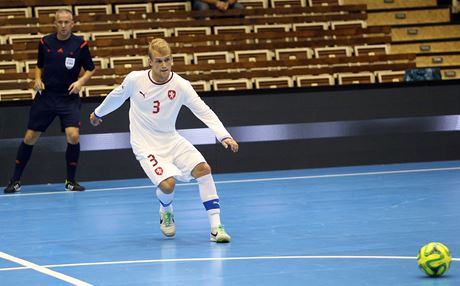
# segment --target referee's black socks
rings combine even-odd
[[[29,160],[34,146],[26,144],[22,141],[18,149],[16,158],[14,171],[12,179],[13,181],[17,181],[21,179],[20,178],[23,172],[25,167],[27,164]]]
[[[67,146],[66,154],[67,170],[67,179],[73,181],[75,181],[76,168],[77,168],[79,158],[80,150],[80,145],[79,143],[75,144],[72,144],[68,143]]]

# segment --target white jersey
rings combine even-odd
[[[142,152],[146,152],[144,148],[155,148],[158,152],[162,147],[169,150],[163,150],[162,154],[174,151],[173,147],[169,144],[174,138],[181,137],[176,130],[176,120],[180,110],[183,105],[187,106],[194,114],[198,118],[203,122],[212,130],[219,141],[231,136],[216,115],[202,100],[195,91],[189,81],[186,80],[177,74],[172,72],[168,81],[161,84],[155,83],[152,78],[150,69],[142,71],[134,71],[128,74],[121,85],[114,89],[106,98],[94,111],[97,116],[102,117],[119,108],[128,97],[130,101],[129,119],[130,117],[131,144],[136,155],[141,155]]]

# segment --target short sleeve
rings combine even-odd
[[[45,39],[41,38],[38,47],[37,64],[38,69],[39,68],[43,68],[44,64],[44,55],[45,49],[44,44],[44,40]]]
[[[81,49],[81,55],[82,65],[85,70],[90,71],[94,70],[95,68],[94,63],[93,63],[89,48],[89,44],[88,41],[84,41],[81,45],[80,47]]]

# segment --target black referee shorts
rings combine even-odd
[[[29,113],[29,119],[28,128],[35,131],[44,132],[53,121],[56,116],[59,116],[61,124],[61,129],[63,132],[66,127],[75,127],[80,128],[81,124],[81,115],[80,111],[81,107],[81,101],[79,95],[77,94],[68,95],[67,93],[61,93],[51,92],[44,90],[41,94],[37,92]]]

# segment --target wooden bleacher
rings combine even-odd
[[[368,13],[365,5],[338,5],[339,1],[276,1],[259,1],[252,9],[230,10],[225,13],[217,11],[191,11],[186,7],[170,5],[173,12],[155,12],[156,2],[151,6],[129,0],[83,1],[57,0],[52,5],[69,5],[76,11],[74,32],[91,39],[90,44],[91,52],[99,68],[88,84],[88,91],[81,95],[97,96],[120,83],[128,72],[147,67],[146,60],[148,41],[153,36],[161,35],[171,44],[175,57],[174,71],[186,77],[199,90],[230,90],[250,88],[270,88],[340,84],[372,83],[378,81],[377,73],[385,71],[397,73],[416,66],[415,54],[402,51],[396,53],[389,48],[392,42],[391,27],[379,25],[369,25]],[[26,90],[30,88],[34,70],[25,71],[26,61],[28,67],[36,58],[37,38],[54,31],[53,20],[48,14],[32,15],[21,14],[6,18],[0,14],[0,35],[5,39],[0,44],[0,61],[22,63],[23,73],[11,72],[0,73],[0,90]],[[21,7],[28,9],[50,6],[44,1],[15,1],[14,7],[11,0],[0,0],[0,8]],[[223,61],[209,58],[203,62],[198,56],[204,53],[225,55]],[[286,54],[279,56],[282,50],[291,51],[293,55]],[[18,40],[11,35],[27,35]],[[239,27],[236,31],[225,27]],[[341,52],[327,53],[336,50]],[[160,5],[162,9],[168,5]]]
[[[437,7],[437,0],[395,0],[391,1],[377,0],[342,0],[343,5],[367,5],[367,11],[386,10],[399,10],[411,8],[433,8]]]
[[[344,3],[351,4],[367,4],[369,18],[377,16],[374,20],[368,22],[369,26],[378,26],[380,22],[390,23],[391,27],[391,53],[396,53],[407,52],[416,54],[416,65],[419,68],[430,67],[439,67],[442,71],[443,79],[459,79],[460,75],[457,71],[460,67],[460,24],[451,22],[450,7],[437,7],[436,0],[392,1],[395,3],[387,3],[383,6],[381,1],[355,0],[344,0]]]

